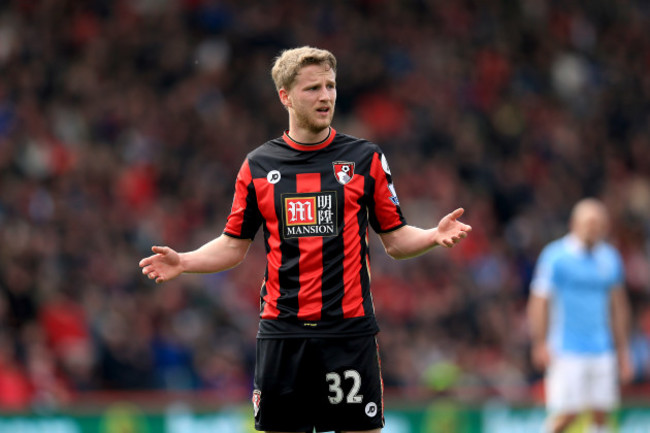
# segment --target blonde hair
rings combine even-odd
[[[290,90],[294,83],[296,76],[303,67],[314,64],[318,65],[323,64],[327,64],[335,73],[337,64],[336,58],[330,51],[307,46],[285,50],[275,59],[271,74],[277,90],[283,89]]]

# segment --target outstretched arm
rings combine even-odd
[[[157,283],[168,281],[183,273],[211,273],[220,272],[236,266],[244,260],[252,240],[234,238],[226,235],[222,235],[217,238],[205,244],[196,250],[190,252],[180,253],[166,246],[155,246],[151,248],[155,254],[141,260],[139,265],[142,269],[142,273]]]
[[[422,229],[412,226],[405,226],[391,232],[379,234],[387,253],[392,257],[396,259],[405,259],[418,256],[428,251],[437,245],[441,245],[450,248],[467,236],[472,227],[457,220],[464,212],[463,208],[459,208],[442,218],[437,227],[430,229]]]

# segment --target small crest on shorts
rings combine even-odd
[[[351,181],[351,180],[354,175],[355,162],[336,161],[332,163],[333,167],[334,175],[336,179],[340,184],[344,185]]]
[[[256,418],[259,412],[261,396],[261,391],[256,389],[253,393],[252,397],[252,401],[254,410],[254,415]]]

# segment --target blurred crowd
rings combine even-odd
[[[0,410],[66,406],[89,390],[209,390],[223,396],[247,397],[251,386],[260,287],[265,261],[260,235],[243,265],[220,275],[187,275],[158,286],[142,276],[137,262],[155,245],[169,245],[180,251],[194,249],[221,233],[231,204],[235,175],[246,154],[264,141],[280,136],[288,123],[270,78],[270,64],[281,49],[308,44],[329,49],[339,58],[336,130],[376,141],[387,154],[405,215],[410,224],[429,227],[458,205],[467,209],[463,220],[475,228],[468,240],[453,250],[440,249],[416,259],[396,263],[385,254],[377,237],[371,236],[374,301],[382,330],[379,336],[386,387],[394,395],[410,395],[423,389],[433,393],[489,393],[520,401],[532,395],[541,375],[530,366],[525,307],[532,268],[543,244],[566,233],[569,210],[578,199],[594,195],[604,200],[612,213],[612,240],[623,254],[633,316],[631,334],[636,384],[650,382],[650,31],[650,5],[642,0],[499,1],[391,0],[318,1],[190,0],[5,0],[0,2]]]

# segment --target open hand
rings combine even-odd
[[[457,220],[464,212],[464,208],[458,208],[441,219],[437,228],[437,244],[450,248],[465,238],[472,229],[472,227]]]
[[[159,283],[170,280],[180,275],[183,271],[179,254],[171,248],[164,246],[153,246],[152,250],[155,254],[141,260],[139,265],[142,269],[142,273],[157,283]]]

